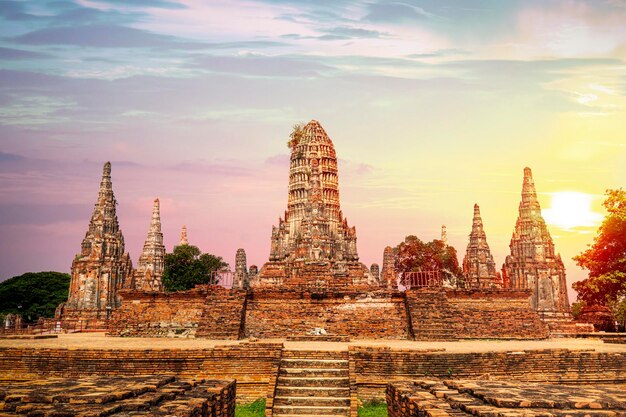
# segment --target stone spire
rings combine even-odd
[[[179,245],[188,245],[187,232],[187,230],[186,225],[183,225],[181,231]]]
[[[236,253],[235,264],[235,273],[233,279],[233,288],[239,288],[244,289],[248,288],[248,275],[246,254],[244,248],[239,248]]]
[[[104,319],[110,311],[120,305],[120,300],[116,292],[123,287],[129,287],[132,268],[130,257],[125,251],[124,239],[116,214],[116,207],[117,203],[113,193],[111,178],[111,163],[107,161],[104,165],[98,196],[85,237],[81,245],[81,252],[76,255],[72,263],[70,289],[67,302],[63,308],[65,316],[72,315],[83,318],[95,318]]]
[[[287,209],[284,215],[272,229],[270,260],[260,271],[260,282],[279,282],[290,276],[303,265],[317,264],[321,268],[326,265],[330,276],[351,276],[354,283],[366,281],[364,266],[360,264],[356,246],[356,229],[349,226],[340,208],[338,182],[337,159],[333,143],[318,121],[313,120],[304,126],[297,126],[292,134],[289,144],[291,150]]]
[[[388,246],[384,249],[383,258],[383,263],[381,280],[383,285],[385,285],[389,289],[397,289],[397,277],[395,269],[395,257],[393,247]]]
[[[483,228],[483,224],[478,204],[475,204],[473,217],[472,230],[469,236],[469,241],[463,263],[463,271],[467,284],[471,287],[485,288],[486,287],[502,287],[495,267],[495,263],[486,239],[486,235]]]
[[[510,247],[511,254],[506,258],[503,268],[503,278],[510,287],[516,289],[528,288],[532,290],[531,303],[534,308],[541,312],[554,312],[565,313],[569,312],[569,305],[565,269],[560,255],[556,254],[554,244],[541,213],[531,169],[525,167],[522,188],[521,201],[519,207],[519,213],[511,240]]]
[[[134,283],[135,289],[145,291],[163,291],[162,278],[164,269],[165,253],[165,248],[163,242],[163,235],[161,231],[160,208],[159,198],[154,200],[151,222],[146,241],[145,241],[142,253],[139,259],[138,266],[134,274]]]
[[[441,240],[444,244],[445,246],[449,246],[448,238],[447,236],[446,225],[442,225],[441,230]]]

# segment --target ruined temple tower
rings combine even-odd
[[[331,284],[341,281],[345,283],[361,283],[366,281],[363,265],[359,263],[356,245],[356,229],[349,226],[340,209],[338,181],[337,160],[333,143],[320,124],[316,121],[312,121],[304,126],[296,128],[292,134],[289,144],[291,152],[290,161],[287,211],[272,230],[270,260],[263,267],[255,284],[306,283],[313,279]]]
[[[442,225],[441,230],[441,240],[447,248],[448,245],[449,247],[449,243],[447,235],[447,230],[445,225]]]
[[[469,236],[469,241],[463,263],[463,272],[467,285],[474,288],[488,288],[501,287],[502,285],[496,270],[495,263],[486,239],[486,235],[483,228],[483,224],[478,204],[475,204],[473,217],[472,230]]]
[[[397,280],[397,275],[395,269],[395,257],[393,248],[389,246],[384,248],[383,257],[383,263],[381,277],[381,285],[386,287],[388,289],[398,289]]]
[[[111,165],[108,161],[104,166],[99,193],[89,225],[88,230],[82,242],[80,253],[76,255],[72,263],[71,272],[71,279],[68,300],[57,312],[65,318],[86,318],[105,319],[112,309],[119,307],[120,301],[117,293],[119,289],[130,286],[132,266],[130,256],[125,251],[123,234],[119,227],[116,211],[116,200],[113,193],[111,178]]]
[[[532,290],[531,303],[534,309],[547,314],[554,313],[569,313],[569,305],[565,269],[559,254],[555,254],[555,248],[553,242],[541,213],[533,179],[531,169],[525,167],[522,191],[522,199],[519,206],[519,214],[510,244],[511,255],[507,256],[503,268],[503,278],[512,289],[523,289],[527,288]]]
[[[248,279],[247,260],[245,251],[243,248],[239,248],[236,253],[235,264],[235,272],[233,278],[233,284],[232,288],[247,289],[249,284]]]
[[[188,245],[187,230],[186,225],[183,225],[181,231],[179,246],[186,245]]]
[[[163,242],[163,235],[161,231],[160,208],[159,199],[155,199],[153,205],[153,209],[151,221],[146,241],[145,241],[142,253],[139,259],[137,268],[134,273],[134,285],[135,289],[145,291],[163,291],[162,278],[164,269],[165,255],[165,248]]]

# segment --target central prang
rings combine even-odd
[[[251,286],[282,285],[304,285],[345,286],[375,284],[366,266],[359,262],[356,244],[356,228],[349,226],[340,208],[338,182],[337,159],[333,143],[318,121],[313,120],[304,126],[298,125],[294,127],[289,144],[291,151],[289,177],[288,207],[283,218],[279,218],[278,226],[273,226],[269,262],[264,265],[258,275],[252,279]]]

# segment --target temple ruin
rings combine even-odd
[[[383,257],[383,263],[380,281],[381,281],[381,285],[385,286],[388,289],[397,289],[397,275],[395,269],[395,256],[393,248],[389,246],[384,248]]]
[[[545,315],[569,314],[569,304],[565,268],[560,255],[555,253],[555,246],[542,216],[532,175],[531,168],[525,167],[524,173],[519,214],[511,240],[510,245],[511,254],[507,256],[502,269],[503,280],[507,286],[513,289],[530,289],[532,293],[530,300],[533,309]]]
[[[181,233],[179,243],[178,245],[180,246],[189,244],[187,234],[187,230],[186,225],[183,225],[181,229]]]
[[[131,285],[132,263],[129,254],[125,252],[124,239],[116,214],[116,200],[113,192],[111,178],[111,162],[105,162],[98,197],[89,225],[88,230],[81,244],[81,252],[77,254],[72,262],[70,288],[67,302],[57,308],[57,315],[64,318],[95,319],[99,320],[108,318],[112,310],[120,306],[121,301],[117,294],[118,290]]]
[[[475,203],[472,226],[472,230],[469,236],[469,241],[464,259],[462,265],[466,286],[474,288],[489,288],[502,287],[501,279],[496,271],[495,263],[488,244],[484,230],[479,206]]]
[[[247,262],[245,250],[243,248],[239,248],[236,253],[235,262],[235,272],[234,272],[232,288],[241,289],[247,289],[249,286],[249,274],[247,266]]]
[[[162,276],[163,276],[165,260],[165,247],[163,243],[163,235],[161,231],[160,208],[159,199],[154,199],[153,212],[147,238],[144,244],[143,250],[138,262],[138,266],[133,275],[134,278],[133,287],[139,290],[148,291],[163,291]]]
[[[290,161],[288,195],[288,206],[283,218],[279,218],[278,226],[272,228],[269,262],[263,266],[252,286],[277,285],[307,285],[314,281],[326,285],[352,285],[367,284],[368,269],[360,263],[356,245],[356,227],[350,227],[340,208],[338,181],[337,159],[333,143],[318,121],[314,120],[302,127],[297,127],[292,134],[289,144],[291,152]]]

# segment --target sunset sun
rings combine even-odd
[[[592,206],[593,196],[585,193],[569,191],[551,193],[551,207],[542,211],[547,223],[562,229],[567,230],[579,227],[590,227],[597,226],[602,219],[602,215],[592,210]]]

